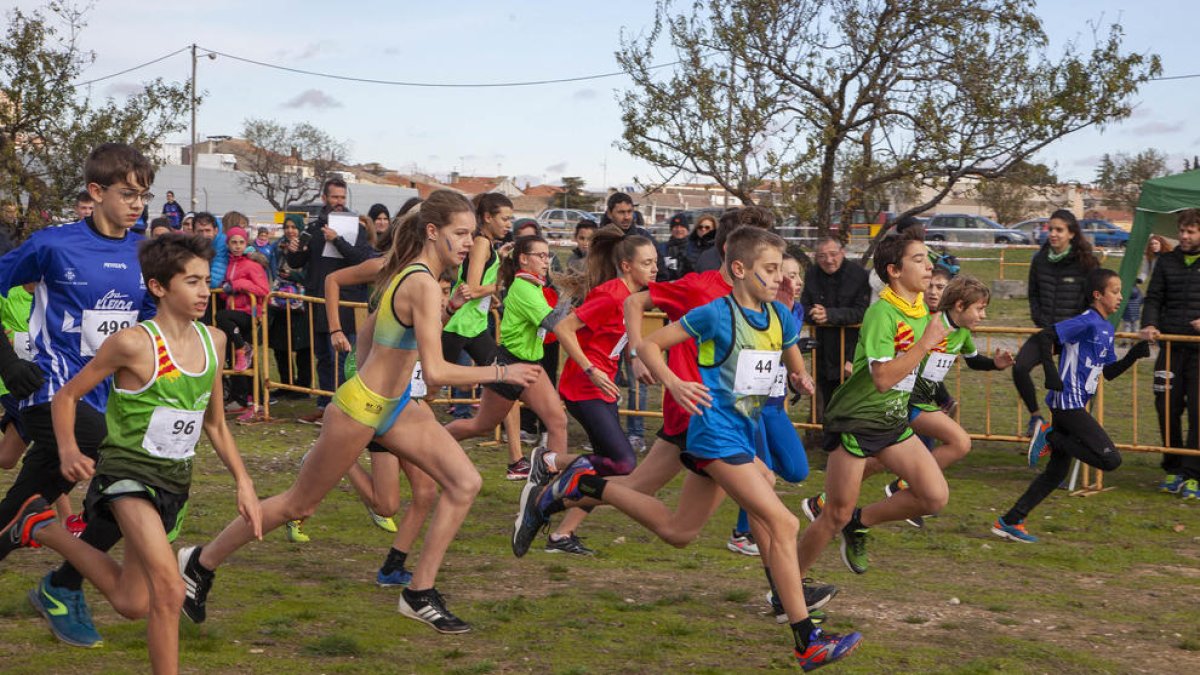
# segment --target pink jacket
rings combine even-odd
[[[233,287],[234,292],[226,298],[226,308],[251,314],[251,303],[249,295],[256,295],[255,314],[264,306],[265,298],[270,290],[268,279],[265,269],[258,263],[243,255],[236,257],[231,256],[226,271],[225,281]]]

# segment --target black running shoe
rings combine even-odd
[[[180,573],[185,583],[186,592],[183,607],[184,614],[196,624],[204,623],[206,616],[206,600],[216,573],[205,569],[197,562],[202,547],[187,547],[180,550],[177,557],[179,565]]]
[[[520,509],[515,520],[512,541],[512,551],[516,557],[523,557],[528,551],[534,539],[542,528],[548,524],[548,519],[538,507],[540,491],[548,488],[539,488],[528,483],[521,496]]]
[[[820,609],[827,605],[837,594],[839,589],[835,585],[817,583],[808,577],[803,580],[803,590],[807,609],[810,613]]]
[[[459,634],[468,632],[472,629],[469,624],[463,621],[449,611],[445,606],[444,600],[438,591],[434,588],[422,591],[413,591],[407,588],[402,592],[398,605],[399,612],[406,617],[426,623],[439,632],[445,634]]]
[[[548,553],[566,553],[584,556],[594,556],[596,551],[585,546],[575,534],[571,533],[570,535],[556,540],[553,535],[549,536],[544,550]]]

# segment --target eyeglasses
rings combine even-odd
[[[550,252],[539,252],[537,253],[525,253],[525,255],[541,259],[546,260],[550,258]]]
[[[155,195],[150,192],[139,192],[135,190],[124,188],[119,188],[118,193],[119,197],[124,204],[131,206],[139,201],[143,204],[147,204],[154,200]],[[101,184],[101,187],[106,190],[113,186],[105,185]]]

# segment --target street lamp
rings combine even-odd
[[[196,126],[197,103],[196,92],[197,52],[197,45],[193,42],[191,49],[192,72],[190,85],[191,113],[191,141],[189,153],[190,175],[190,192],[189,196],[191,211],[195,212],[197,203],[196,192],[196,145],[197,141]],[[216,60],[216,54],[209,53],[205,55],[211,60]]]

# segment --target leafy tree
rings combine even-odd
[[[561,196],[562,208],[569,208],[586,209],[590,207],[593,201],[592,198],[585,194],[583,190],[586,181],[579,177],[562,177],[562,182],[563,192]]]
[[[845,212],[868,195],[923,186],[935,188],[933,198],[908,210],[914,214],[931,208],[965,178],[997,178],[1055,141],[1078,130],[1122,119],[1130,113],[1129,101],[1141,83],[1161,72],[1158,56],[1123,52],[1120,26],[1094,31],[1088,49],[1071,41],[1056,58],[1048,53],[1048,38],[1030,0],[694,0],[680,13],[671,0],[659,0],[654,24],[646,35],[623,34],[617,60],[634,82],[621,98],[624,129],[621,147],[665,171],[709,176],[745,203],[755,203],[755,189],[769,182],[779,185],[785,204],[809,203],[810,219],[826,232],[838,202]],[[666,42],[679,62],[665,75],[654,65],[661,60]]]
[[[1140,196],[1142,182],[1168,174],[1166,157],[1163,153],[1154,149],[1149,149],[1132,156],[1126,153],[1108,154],[1103,155],[1096,173],[1095,186],[1105,191],[1104,204],[1109,208],[1131,211],[1135,210]]]
[[[344,166],[348,155],[347,145],[309,123],[300,123],[289,128],[273,120],[248,119],[243,122],[241,136],[250,146],[247,156],[239,164],[241,184],[248,190],[260,195],[278,210],[285,210],[289,204],[309,202],[319,196],[321,187],[332,171]]]
[[[997,221],[1007,224],[1015,223],[1027,217],[1035,197],[1047,198],[1059,181],[1051,169],[1043,164],[1033,164],[1020,161],[1001,177],[981,179],[975,186],[975,192],[980,202],[995,212]]]
[[[169,83],[157,78],[123,100],[93,98],[89,90],[77,86],[84,68],[96,60],[93,52],[81,50],[77,41],[85,26],[85,11],[54,1],[42,9],[25,12],[17,8],[8,12],[8,25],[0,46],[0,196],[24,204],[24,218],[31,227],[59,218],[73,203],[74,197],[83,187],[82,167],[89,151],[101,143],[115,141],[129,143],[152,160],[166,135],[185,129],[184,115],[190,106],[188,83]]]

